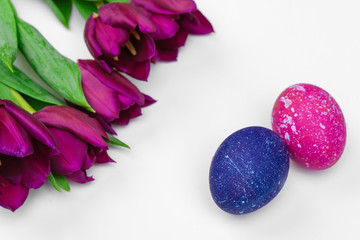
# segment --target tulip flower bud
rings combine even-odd
[[[154,24],[144,15],[141,9],[127,3],[111,3],[103,5],[99,9],[99,14],[93,14],[87,21],[84,34],[86,43],[92,55],[102,66],[106,70],[110,73],[114,69],[126,73],[135,78],[142,80],[147,80],[150,69],[150,60],[155,54],[155,47],[154,42],[149,33],[156,31]]]
[[[28,194],[29,188],[39,188],[45,183],[50,172],[50,158],[58,153],[58,145],[51,133],[41,122],[32,115],[19,107],[10,101],[0,99],[0,131],[1,135],[0,140],[0,152],[1,156],[0,163],[0,205],[10,210],[14,211],[23,204]]]
[[[156,62],[157,60],[166,61],[175,61],[177,58],[179,48],[185,45],[188,34],[199,34],[201,35],[210,33],[214,31],[210,23],[197,8],[195,2],[191,0],[174,1],[168,0],[131,0],[131,4],[143,9],[149,19],[153,22],[156,27],[156,31],[149,33],[155,42],[157,54],[152,58],[152,62]]]
[[[80,183],[85,183],[94,179],[87,176],[86,170],[90,168],[95,163],[101,163],[114,162],[107,154],[108,145],[103,138],[107,138],[105,131],[97,120],[80,111],[68,106],[47,106],[33,115],[46,125],[58,143],[60,153],[58,155],[51,157],[51,172],[55,174],[63,175],[71,180]]]
[[[108,73],[101,68],[94,60],[79,60],[78,64],[81,70],[82,76],[82,84],[85,96],[92,108],[96,110],[96,114],[102,116],[100,117],[109,123],[116,123],[122,125],[128,124],[129,120],[138,116],[141,115],[141,108],[149,105],[155,102],[152,98],[140,92],[138,88],[127,79],[119,73],[114,71],[110,73]]]

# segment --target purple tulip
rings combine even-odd
[[[155,45],[153,40],[149,34],[155,31],[155,26],[144,14],[141,9],[127,3],[112,3],[104,5],[99,8],[99,14],[93,14],[87,21],[84,34],[86,43],[93,57],[100,63],[102,67],[110,73],[114,68],[119,71],[126,73],[135,78],[142,80],[147,80],[150,68],[150,60],[155,54]]]
[[[46,125],[55,138],[58,143],[60,154],[51,157],[51,172],[55,174],[63,175],[72,180],[79,183],[85,183],[94,179],[87,176],[86,170],[90,168],[95,163],[101,163],[114,162],[107,154],[108,145],[103,138],[107,138],[105,131],[97,120],[80,111],[68,106],[48,106],[33,114]]]
[[[114,123],[122,125],[128,124],[130,119],[134,118],[141,115],[141,108],[149,105],[155,102],[152,98],[140,92],[138,88],[127,79],[119,73],[115,71],[109,73],[105,71],[93,60],[79,60],[78,62],[82,75],[82,85],[85,96],[90,105],[103,120],[108,123]]]
[[[36,189],[42,186],[47,180],[50,170],[50,163],[49,159],[58,153],[58,146],[54,138],[48,129],[37,119],[32,115],[19,107],[10,101],[6,100],[0,100],[0,206],[14,211],[22,205],[26,199],[30,188]]]
[[[158,60],[167,61],[173,61],[177,59],[178,51],[179,48],[185,45],[188,34],[207,34],[214,31],[210,22],[202,14],[199,10],[197,10],[195,2],[192,0],[130,0],[132,5],[145,9],[146,14],[156,26],[156,31],[150,33],[151,36],[155,41],[157,53],[152,59],[153,63]]]

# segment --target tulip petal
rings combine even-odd
[[[22,180],[22,185],[23,185],[29,188],[33,188],[35,189],[39,188],[43,185],[44,185],[47,180],[48,176],[50,172],[50,162],[49,158],[45,155],[41,154],[35,154],[25,158],[24,161],[26,161],[24,165],[24,169]]]
[[[113,67],[119,71],[126,73],[131,76],[140,80],[146,81],[148,77],[150,70],[150,60],[138,63],[134,61],[134,58],[126,51],[121,51],[119,58],[117,61],[115,61],[111,59],[106,59],[107,62],[110,63]]]
[[[88,149],[88,153],[87,157],[84,162],[82,166],[82,169],[86,170],[92,167],[96,160],[96,156],[95,153],[94,148],[90,147]]]
[[[80,67],[82,74],[82,86],[85,96],[91,107],[107,121],[110,122],[117,118],[120,110],[120,106],[119,102],[117,98],[117,93],[113,90],[100,82],[96,77],[86,70]]]
[[[156,41],[156,45],[158,48],[165,49],[176,49],[185,45],[188,36],[188,32],[183,30],[184,29],[180,29],[176,34],[175,36],[169,39]]]
[[[47,154],[44,154],[44,151],[39,148],[46,148],[44,145],[40,146],[40,142],[35,151],[35,153],[29,156],[23,158],[19,158],[6,156],[1,156],[2,164],[0,168],[0,174],[3,176],[13,184],[21,184],[28,188],[34,188],[36,189],[42,186],[47,180],[50,170],[50,164],[49,159]]]
[[[130,34],[129,32],[121,28],[115,28],[102,22],[100,18],[96,18],[97,26],[95,30],[95,34],[97,42],[100,46],[101,49],[103,53],[111,57],[113,57],[118,56],[120,52],[120,48],[119,45],[124,46],[127,41],[129,40]]]
[[[46,125],[69,131],[86,142],[94,146],[101,147],[107,147],[106,143],[102,137],[107,137],[105,131],[97,120],[80,111],[75,109],[68,106],[48,106],[39,111],[34,114],[38,119]]]
[[[129,124],[130,119],[127,113],[127,111],[123,111],[125,112],[122,112],[118,119],[117,118],[114,122],[114,124],[116,124],[120,126],[125,126]]]
[[[80,170],[78,171],[73,173],[66,176],[69,179],[75,182],[83,184],[94,180],[92,177],[88,177],[86,171],[84,170]]]
[[[132,0],[132,2],[141,6],[152,12],[163,14],[179,14],[191,12],[196,9],[196,5],[194,1],[192,0]]]
[[[115,162],[108,156],[107,151],[108,148],[92,148],[88,150],[89,155],[89,159],[91,159],[91,161],[83,166],[83,169],[87,169],[91,167],[95,162],[98,163],[102,163]]]
[[[115,161],[111,159],[107,153],[106,149],[100,149],[98,154],[97,155],[96,159],[96,163],[102,164],[104,163],[115,162]]]
[[[52,157],[51,160],[51,171],[56,174],[63,175],[67,175],[80,170],[83,164],[87,157],[87,151],[88,145],[84,142],[72,134],[66,131],[51,127],[49,129],[57,140],[59,146],[60,154]]]
[[[142,105],[142,107],[146,107],[156,102],[156,100],[155,100],[151,97],[145,94],[144,93],[145,101],[144,105]]]
[[[127,125],[131,119],[135,118],[141,115],[142,115],[141,110],[142,107],[145,107],[150,105],[157,101],[154,100],[154,99],[149,96],[144,94],[145,99],[145,103],[142,105],[134,104],[125,110],[121,110],[119,115],[118,119],[115,120],[114,123],[120,125]]]
[[[158,60],[171,62],[169,61],[176,61],[177,59],[178,54],[178,50],[177,48],[173,49],[159,48],[157,49],[158,53],[156,59]]]
[[[123,48],[118,57],[117,60],[110,58],[104,58],[104,60],[119,71],[124,72],[137,79],[142,80],[146,80],[148,76],[150,69],[150,65],[147,66],[147,63],[144,63],[153,57],[156,53],[155,44],[152,38],[147,34],[142,34],[140,40],[137,40],[133,37],[130,38],[136,51],[136,55],[132,55],[128,49]]]
[[[112,129],[111,124],[106,121],[98,114],[91,114],[91,116],[96,119],[97,119],[98,123],[99,122],[106,132],[111,134],[112,135],[117,135],[117,134],[113,128]]]
[[[144,103],[144,95],[140,92],[138,88],[122,75],[118,72],[114,71],[109,74],[101,68],[99,66],[94,60],[79,60],[78,65],[82,68],[88,71],[104,84],[109,87],[122,94],[132,99],[137,103],[141,105]]]
[[[180,21],[182,28],[192,34],[208,34],[212,32],[214,32],[214,30],[211,24],[203,14],[198,10],[195,11],[187,14],[182,15]]]
[[[127,97],[120,94],[117,95],[117,96],[119,100],[120,104],[120,109],[121,111],[124,110],[128,109],[130,106],[134,104],[134,102],[130,99]]]
[[[115,27],[120,27],[128,29],[135,29],[137,25],[138,25],[141,32],[146,33],[155,32],[156,28],[149,18],[148,19],[142,11],[142,10],[134,6],[127,3],[112,3],[103,5],[99,9],[99,14],[102,20],[106,23],[111,25]]]
[[[155,41],[157,50],[157,55],[151,60],[155,63],[157,60],[166,61],[173,61],[177,60],[178,52],[178,48],[184,46],[187,39],[188,33],[188,32],[180,28],[178,32],[176,33],[174,37],[165,40],[161,40]]]
[[[1,206],[12,211],[14,211],[24,204],[29,192],[29,189],[21,185],[16,185],[12,184],[6,180],[6,179],[1,176],[0,177],[0,206]]]
[[[128,53],[130,52],[123,50],[125,51],[121,51],[119,56],[117,60],[115,60],[112,58],[104,57],[104,61],[108,64],[113,67],[117,70],[128,74],[130,73],[135,63],[134,59],[133,59],[131,54]]]
[[[128,4],[118,3],[110,3],[112,4],[107,4],[100,7],[98,12],[102,20],[106,23],[116,27],[122,27],[128,29],[135,29],[138,23],[137,22],[136,15],[138,15],[134,12],[134,8]]]
[[[137,105],[133,105],[130,109],[129,107],[129,111],[128,109],[130,119],[132,119],[142,115],[141,108],[141,107]]]
[[[135,118],[143,114],[141,112],[141,108],[139,105],[135,104],[126,110],[122,111],[120,111],[119,118],[113,123],[115,123],[122,126],[128,124],[130,120],[131,119]]]
[[[153,33],[151,35],[154,40],[161,40],[170,38],[174,36],[179,29],[179,26],[175,20],[174,17],[170,16],[162,15],[153,15],[152,14],[151,19],[157,27],[156,31]]]
[[[131,39],[137,52],[135,56],[133,56],[133,57],[136,62],[140,62],[145,61],[151,58],[155,55],[156,51],[155,50],[155,45],[154,41],[149,34],[143,34],[141,39],[137,41],[137,40],[132,37]]]
[[[140,80],[147,81],[148,76],[150,71],[150,60],[146,61],[135,64],[131,70],[132,71],[128,73],[129,75]]]
[[[100,47],[96,40],[95,33],[95,31],[97,24],[92,14],[87,21],[85,26],[84,35],[85,41],[87,46],[93,57],[97,58],[101,56],[102,54],[101,48]]]
[[[102,67],[106,72],[111,73],[113,70],[113,68],[109,66],[105,60],[99,59],[94,60],[96,61],[98,65]]]
[[[111,81],[106,81],[106,83],[102,82],[105,84],[110,87],[111,87],[120,93],[127,96],[133,100],[135,102],[139,104],[143,104],[145,100],[143,95],[137,87],[133,84],[126,78],[117,72],[116,73],[115,71],[111,73]]]
[[[41,122],[32,115],[24,110],[13,103],[9,101],[5,100],[3,100],[6,109],[17,121],[31,136],[40,142],[51,148],[56,150],[57,148],[57,144],[55,140],[49,131],[42,122]]]
[[[32,154],[34,150],[33,149],[31,139],[27,133],[17,122],[5,109],[4,107],[0,107],[0,153],[7,155],[19,157],[27,156]]]

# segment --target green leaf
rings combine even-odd
[[[84,1],[80,0],[72,0],[72,1],[75,5],[79,12],[83,17],[86,21],[89,18],[92,13],[97,13],[98,10],[95,3],[93,2]]]
[[[67,28],[69,28],[69,21],[72,9],[72,4],[71,0],[44,0],[48,5],[63,25]]]
[[[51,172],[48,177],[49,182],[57,191],[61,192],[61,190],[57,184],[56,180],[53,174]]]
[[[65,176],[53,174],[54,178],[55,178],[56,182],[58,185],[59,186],[63,189],[68,192],[70,191],[70,187],[67,180]]]
[[[60,187],[66,191],[68,192],[70,191],[70,187],[67,180],[65,176],[54,174],[50,173],[48,179],[50,183],[57,191],[61,192],[61,189],[58,187]]]
[[[11,88],[12,88],[21,93],[30,97],[49,104],[60,105],[64,105],[65,103],[54,96],[23,73],[19,69],[15,67],[13,73],[8,69],[0,65],[0,82]]]
[[[41,34],[38,30],[29,24],[17,18],[18,35],[19,47],[22,52],[34,70],[40,77],[45,82],[56,92],[61,96],[73,103],[82,106],[88,111],[95,112],[88,103],[82,90],[81,83],[81,74],[79,66],[76,63],[60,54]]]
[[[13,63],[15,61],[18,50],[18,42],[17,37],[16,24],[14,10],[10,1],[8,0],[0,0],[0,57],[0,61],[12,71]]]
[[[19,104],[16,99],[11,92],[11,91],[7,86],[2,84],[1,82],[0,84],[0,99],[4,99],[9,100],[13,102],[18,105],[19,105]]]
[[[109,139],[104,138],[104,139],[107,143],[112,145],[124,147],[130,149],[130,147],[126,144],[118,139],[112,135],[111,134],[107,134],[107,137],[108,135]]]

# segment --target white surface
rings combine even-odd
[[[181,49],[177,62],[153,64],[148,83],[136,82],[142,91],[159,100],[156,104],[143,110],[143,116],[133,120],[129,126],[117,129],[120,138],[132,147],[131,151],[113,148],[108,152],[118,163],[93,167],[89,173],[97,180],[85,185],[72,184],[71,193],[58,193],[47,185],[39,190],[32,191],[24,205],[14,213],[0,208],[0,221],[1,239],[63,239],[182,239],[360,239],[360,182],[359,171],[360,99],[359,95],[360,65],[360,1],[340,0],[231,0],[225,1],[197,0],[197,5],[213,24],[216,34],[190,37],[185,48]],[[266,206],[254,213],[242,216],[232,216],[220,210],[211,199],[208,183],[208,173],[212,157],[220,143],[233,132],[244,127],[257,125],[270,128],[270,116],[273,103],[282,90],[300,81],[320,86],[332,94],[342,108],[347,124],[347,145],[341,160],[333,168],[320,172],[306,171],[292,163],[287,182],[278,196]],[[74,60],[90,57],[82,38],[84,22],[76,10],[72,14],[70,30],[64,29],[41,0],[12,0],[21,17],[35,25],[60,52]],[[16,64],[24,68],[28,68],[21,59]]]

